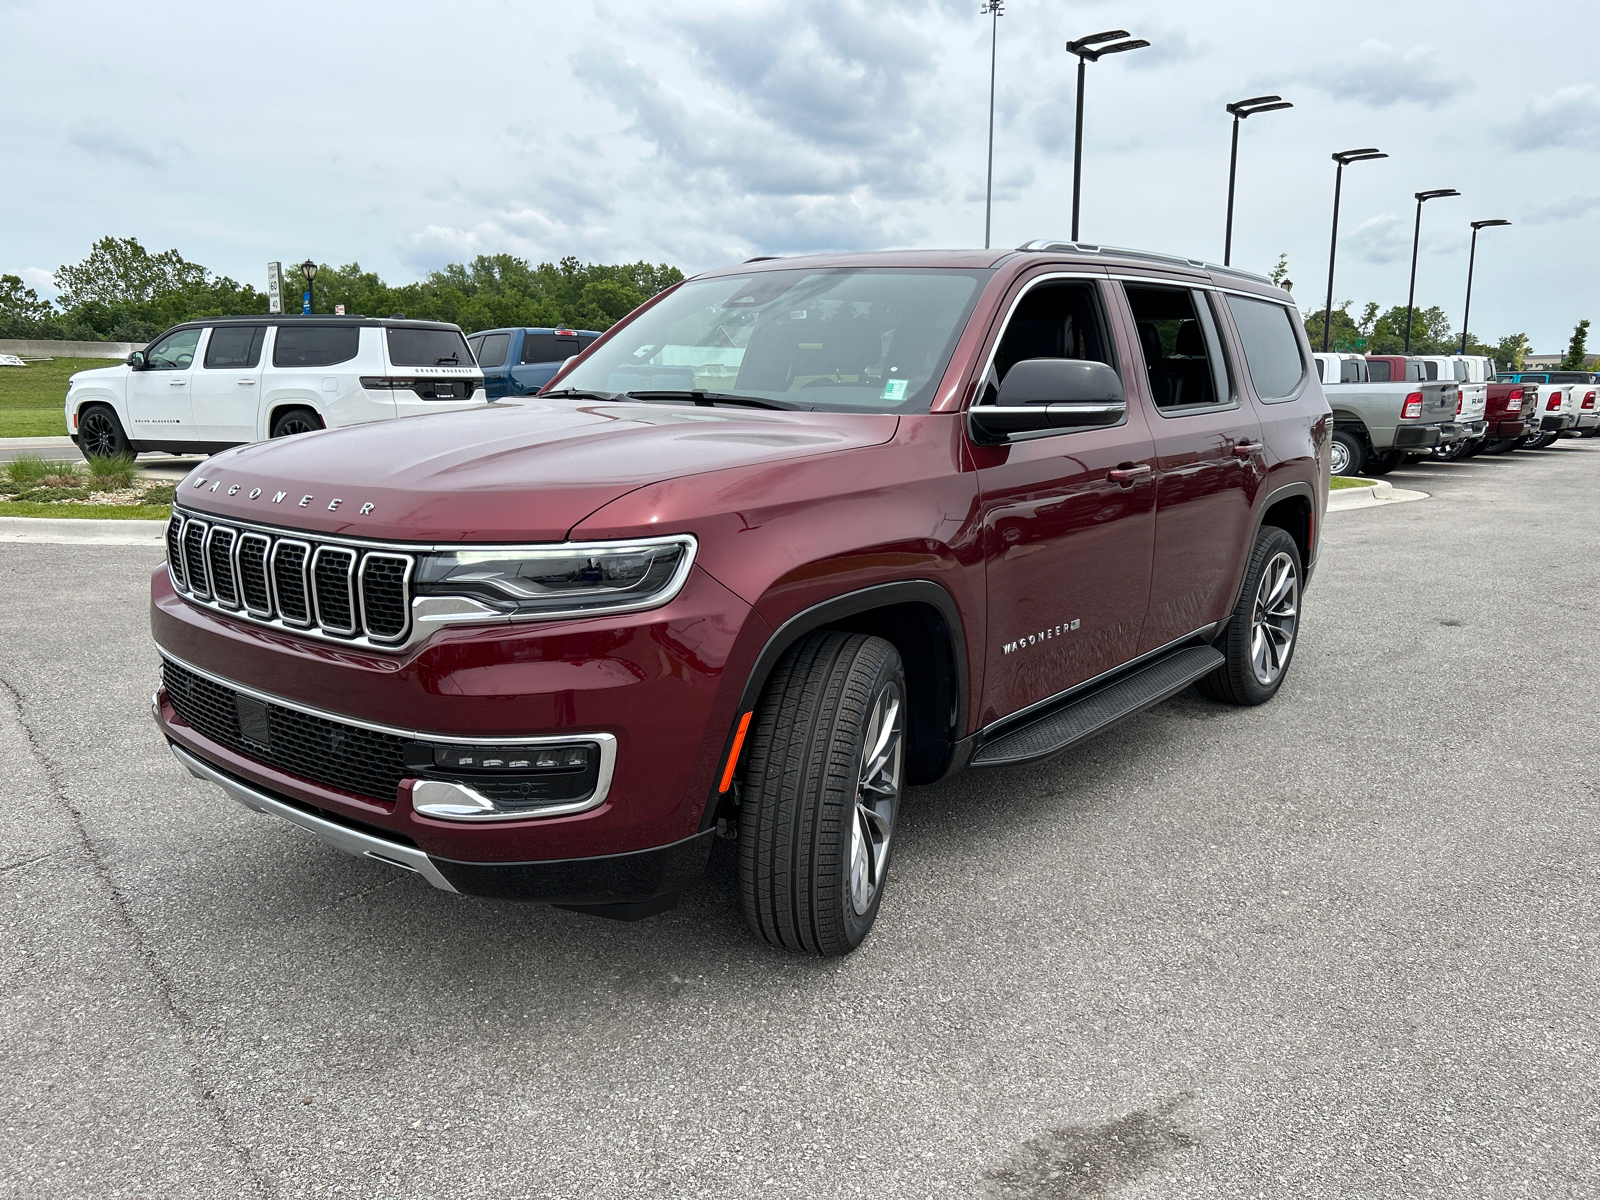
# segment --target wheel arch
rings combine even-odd
[[[1274,489],[1260,502],[1249,542],[1252,548],[1263,527],[1271,526],[1285,529],[1295,541],[1301,556],[1302,579],[1301,586],[1305,587],[1309,577],[1317,532],[1314,526],[1316,510],[1315,493],[1309,483],[1298,481]],[[1213,644],[1226,634],[1230,620],[1249,574],[1251,555],[1247,553],[1235,594],[1235,602],[1211,639]]]
[[[301,409],[310,411],[326,429],[328,425],[326,416],[315,402],[307,398],[294,396],[274,397],[269,403],[265,426],[264,436],[270,437],[272,429],[280,417],[290,411]]]

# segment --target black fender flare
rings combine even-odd
[[[770,635],[751,668],[741,692],[734,723],[727,733],[719,764],[725,765],[732,750],[740,716],[754,709],[774,668],[783,655],[806,634],[874,610],[902,604],[925,604],[938,611],[949,634],[954,701],[949,742],[953,748],[964,730],[967,714],[969,676],[965,633],[958,606],[945,588],[932,580],[918,579],[877,584],[824,600],[791,616]],[[721,795],[713,785],[700,828],[705,829],[716,821]]]
[[[1316,510],[1316,497],[1311,485],[1298,480],[1275,489],[1258,502],[1253,522],[1249,544],[1252,548],[1263,526],[1265,514],[1276,504],[1293,496],[1300,496],[1306,499],[1310,505],[1314,527]],[[1240,597],[1248,574],[1250,557],[1247,552],[1245,564],[1235,591],[1235,605],[1229,608],[1230,617]],[[1321,530],[1313,527],[1310,531],[1312,544],[1308,548],[1313,555],[1320,542]],[[1213,644],[1226,633],[1230,618],[1224,618],[1211,640]],[[1302,590],[1308,583],[1311,570],[1317,564],[1313,561],[1301,564],[1305,575],[1302,581]]]

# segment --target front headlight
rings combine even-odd
[[[535,617],[583,616],[589,613],[634,611],[667,603],[679,592],[691,569],[696,543],[690,535],[625,542],[578,544],[542,547],[458,549],[421,555],[413,581],[417,597],[450,597],[473,601],[508,616]]]

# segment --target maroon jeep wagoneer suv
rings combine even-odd
[[[540,395],[459,412],[301,435],[219,453],[183,482],[169,531],[169,563],[152,577],[152,626],[163,660],[156,720],[183,765],[251,808],[296,824],[337,848],[415,872],[442,891],[542,901],[627,919],[662,911],[703,870],[714,838],[736,840],[740,901],[751,928],[774,945],[832,955],[860,945],[880,909],[906,785],[1046,757],[1192,684],[1222,703],[1257,705],[1273,697],[1292,661],[1303,593],[1317,557],[1328,485],[1330,418],[1291,297],[1258,277],[1174,257],[1042,241],[1012,251],[901,252],[761,260],[695,277],[655,297],[572,361]]]

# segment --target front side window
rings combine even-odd
[[[464,336],[459,331],[446,329],[389,328],[386,332],[390,363],[394,366],[472,366],[474,358]]]
[[[321,367],[333,365],[354,359],[358,353],[360,328],[356,326],[335,327],[282,325],[278,329],[274,347],[273,364],[278,367]]]
[[[1124,286],[1139,337],[1153,401],[1158,410],[1192,409],[1225,403],[1231,398],[1219,343],[1205,297],[1188,289],[1128,284]]]
[[[1036,358],[1068,359],[1101,362],[1116,368],[1116,361],[1096,283],[1077,280],[1041,282],[1025,293],[1014,309],[998,345],[977,404],[993,403],[1007,373],[1019,362]]]
[[[162,338],[146,351],[145,364],[148,370],[188,370],[192,365],[202,331],[198,327],[176,331]]]
[[[482,340],[477,354],[479,366],[486,368],[502,367],[505,363],[510,341],[510,334],[504,333],[487,334]]]
[[[926,411],[989,271],[908,268],[818,269],[795,268],[689,281],[611,333],[609,341],[562,379],[560,387],[614,394],[651,393],[647,398],[690,398],[695,391],[760,400],[777,407],[839,412]]]
[[[258,365],[266,330],[264,326],[221,326],[212,328],[204,358],[204,368],[209,369],[232,369],[253,368]]]
[[[1227,302],[1244,349],[1247,368],[1258,397],[1264,401],[1288,400],[1297,392],[1305,375],[1305,367],[1289,308],[1279,304],[1229,293]]]

